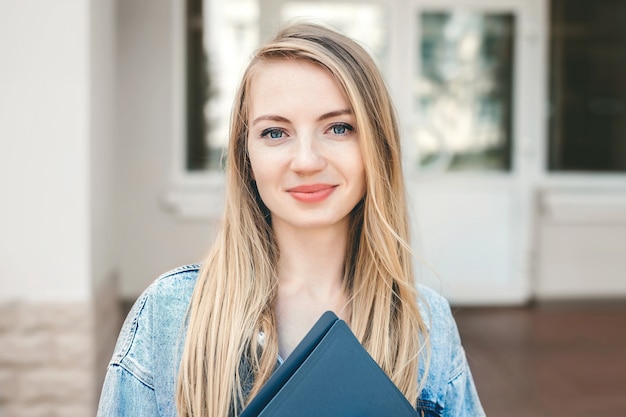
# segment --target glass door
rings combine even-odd
[[[541,62],[540,30],[542,9],[540,0],[463,1],[422,0],[412,4],[407,23],[412,29],[407,42],[412,58],[406,78],[411,86],[403,98],[409,151],[408,168],[412,180],[411,195],[415,217],[414,235],[417,239],[417,250],[424,262],[417,265],[428,284],[443,292],[453,302],[465,304],[484,303],[505,304],[525,302],[530,295],[530,241],[532,204],[530,186],[539,163],[535,149],[541,136],[541,82],[533,77],[535,69]]]
[[[414,98],[416,110],[422,115],[422,122],[414,132],[419,152],[418,164],[421,169],[451,172],[509,172],[511,168],[513,78],[515,17],[511,11],[489,13],[461,9],[446,11],[423,11],[416,17],[419,30],[416,44],[419,64],[413,78],[415,85]]]

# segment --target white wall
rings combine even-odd
[[[536,234],[536,257],[535,286],[537,298],[541,300],[622,298],[626,297],[626,184],[609,189],[600,187],[574,187],[541,190],[539,199]]]
[[[90,149],[89,159],[90,165],[90,181],[91,271],[93,289],[97,291],[105,280],[115,277],[118,264],[117,256],[115,252],[117,233],[117,194],[115,190],[117,183],[117,149],[119,145],[116,135],[115,121],[115,94],[116,80],[115,75],[116,43],[115,0],[92,0],[90,11],[90,43],[89,47],[90,105],[89,121]]]
[[[174,96],[183,93],[174,90],[173,59],[173,5],[175,0],[117,0],[118,37],[117,42],[117,75],[118,79],[117,102],[118,137],[120,153],[116,167],[119,208],[119,236],[117,251],[120,262],[120,289],[124,297],[135,297],[160,274],[177,265],[200,261],[214,236],[214,225],[207,221],[182,220],[167,210],[162,202],[169,183],[172,159],[172,135],[181,133],[174,130]]]
[[[0,209],[0,299],[73,300],[90,298],[91,287],[119,272],[122,296],[135,297],[159,274],[177,265],[200,260],[213,237],[214,226],[208,222],[183,221],[167,211],[161,201],[169,181],[173,127],[172,20],[172,2],[164,0],[108,0],[48,2],[41,0],[12,0],[0,4],[0,184],[2,202]]]
[[[90,249],[89,232],[89,50],[88,3],[80,0],[53,2],[42,0],[9,0],[0,3],[0,143],[0,186],[2,202],[0,206],[0,300],[80,300],[89,298]]]

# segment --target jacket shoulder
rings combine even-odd
[[[440,294],[431,288],[423,285],[418,285],[419,301],[420,312],[427,330],[426,339],[428,356],[424,356],[420,364],[421,372],[427,376],[426,385],[422,394],[427,397],[431,396],[439,401],[444,394],[447,385],[453,377],[454,369],[459,367],[457,352],[461,346],[457,327],[448,301]]]
[[[431,404],[437,404],[437,412],[433,415],[454,416],[484,416],[462,344],[458,329],[449,302],[440,294],[434,290],[424,285],[418,285],[420,312],[428,330],[429,358],[425,361],[420,361],[420,373],[427,376],[419,398]]]
[[[150,296],[155,297],[157,301],[164,302],[170,301],[175,303],[175,305],[183,304],[188,305],[199,274],[200,264],[191,264],[179,267],[165,273],[160,276],[149,286],[145,292]]]
[[[125,369],[150,387],[154,386],[153,378],[155,362],[153,347],[158,346],[176,348],[173,344],[181,341],[184,337],[185,327],[185,318],[197,278],[200,266],[194,264],[179,267],[161,275],[143,292],[135,302],[125,320],[119,335],[110,365],[116,365]]]

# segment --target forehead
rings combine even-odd
[[[337,106],[344,108],[352,108],[340,84],[328,69],[320,65],[304,59],[275,59],[257,63],[252,71],[249,82],[249,90],[248,105],[251,113],[263,110],[279,109],[291,109],[295,106],[300,109],[308,107],[300,105],[294,105],[308,103],[311,111],[323,108]]]

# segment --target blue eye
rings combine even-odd
[[[274,128],[269,128],[264,130],[261,133],[261,137],[263,138],[276,139],[282,139],[285,133],[282,130]]]
[[[354,130],[354,128],[350,125],[345,123],[342,123],[331,126],[331,130],[333,134],[340,135],[345,135]]]

